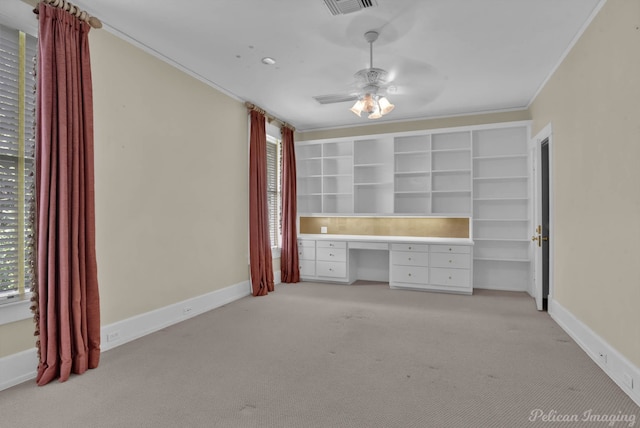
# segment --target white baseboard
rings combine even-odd
[[[526,288],[520,287],[516,287],[502,286],[504,287],[494,285],[490,285],[486,284],[482,285],[477,285],[473,284],[473,289],[480,289],[496,291],[500,291],[521,292],[527,292]]]
[[[0,391],[11,387],[35,378],[37,374],[38,358],[36,347],[4,357],[0,359]]]
[[[548,301],[549,305],[549,314],[554,320],[587,354],[636,404],[640,405],[640,369],[632,363],[614,348],[559,303],[550,297]]]
[[[251,290],[249,280],[240,283],[152,311],[105,326],[101,327],[101,351],[107,351],[121,345],[174,324],[224,305],[249,295]],[[11,387],[36,377],[38,361],[37,350],[33,349],[0,358],[0,391]]]

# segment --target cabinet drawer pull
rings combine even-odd
[[[452,251],[452,248],[450,246],[449,251]]]
[[[410,273],[407,275],[410,277],[413,275]]]
[[[453,279],[451,278],[453,277],[449,276],[449,280]]]
[[[407,259],[410,261],[413,259],[410,257]]]
[[[408,249],[411,250],[412,248],[412,246],[409,246]]]
[[[449,263],[452,263],[452,260],[449,260]]]
[[[331,253],[328,255],[332,257],[335,255]]]

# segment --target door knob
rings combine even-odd
[[[548,241],[549,239],[548,237],[544,237],[541,235],[535,235],[532,237],[532,241],[536,241],[538,242],[538,246],[541,247],[542,243],[542,241]]]

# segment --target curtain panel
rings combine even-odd
[[[62,382],[67,380],[71,373],[79,374],[98,366],[100,357],[100,313],[95,244],[93,106],[88,35],[90,27],[66,11],[39,2],[39,37],[37,83],[36,140],[36,246],[37,285],[35,315],[37,323],[39,362],[36,382],[41,386],[57,378]]]
[[[285,283],[296,283],[300,281],[298,257],[296,218],[297,214],[297,207],[296,200],[297,196],[296,183],[296,164],[294,142],[294,130],[287,126],[281,127],[282,139],[282,183],[281,187],[282,209],[282,237],[281,260],[281,280]]]
[[[272,264],[272,256],[269,232],[268,200],[267,195],[266,132],[265,117],[263,113],[253,109],[250,113],[250,142],[249,165],[249,203],[250,267],[252,290],[253,296],[260,296],[265,295],[274,290],[274,280]]]

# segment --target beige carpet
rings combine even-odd
[[[640,410],[547,315],[535,310],[534,302],[527,294],[476,290],[473,297],[389,289],[386,284],[361,283],[351,286],[328,284],[303,283],[277,286],[276,292],[261,298],[248,297],[102,354],[101,367],[65,382],[38,387],[31,381],[0,393],[0,426],[7,427],[457,427],[614,427],[640,426]],[[559,422],[561,416],[579,421]]]

